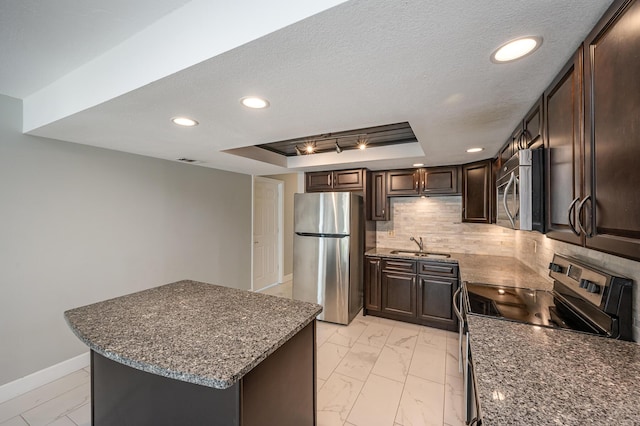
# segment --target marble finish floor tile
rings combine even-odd
[[[67,424],[74,425],[74,423],[66,416],[86,404],[90,403],[90,384],[87,383],[63,394],[23,413],[22,416],[30,426],[41,426],[54,424],[63,426]]]
[[[457,370],[457,334],[436,329],[359,314],[349,326],[317,321],[317,379],[318,425],[359,426],[391,426],[426,425],[463,426],[463,377]],[[0,426],[28,426],[46,424],[57,426],[89,426],[91,422],[89,385],[90,369],[86,367],[0,405]]]
[[[6,421],[0,423],[0,426],[29,426],[24,419],[20,416],[16,416]]]
[[[90,374],[83,369],[81,369],[70,374],[27,393],[0,404],[0,423],[17,416],[35,407],[44,403],[80,386],[90,383]]]
[[[327,380],[331,374],[349,351],[349,348],[329,342],[326,342],[317,349],[317,377],[324,380]]]
[[[464,424],[464,399],[463,376],[459,374],[459,377],[446,376],[444,400],[444,420],[445,424],[454,425],[460,425]]]
[[[446,353],[446,349],[440,349],[425,345],[416,345],[408,374],[427,380],[442,384],[445,384]]]
[[[402,394],[403,384],[390,379],[371,374],[365,383],[348,418],[349,422],[356,426],[384,426],[393,425],[399,402]]]
[[[334,372],[318,394],[317,405],[317,417],[319,426],[342,426],[346,420],[365,382],[358,380]]]
[[[372,373],[399,382],[404,382],[408,374],[411,363],[413,352],[411,349],[397,346],[391,346],[387,345],[382,350],[372,370]]]
[[[355,318],[348,326],[341,326],[329,337],[327,341],[336,344],[347,347],[352,347],[358,340],[369,325],[369,323]]]
[[[413,350],[416,344],[419,333],[420,335],[420,330],[416,329],[410,329],[398,327],[394,327],[387,340],[386,345],[391,346],[402,347],[411,350]]]
[[[363,381],[367,379],[367,377],[374,366],[382,349],[358,343],[356,343],[342,360],[335,370],[334,372]]]
[[[444,401],[444,385],[426,380],[411,375],[407,377],[395,421],[404,426],[439,426],[443,424]]]
[[[387,325],[372,322],[368,326],[360,336],[357,342],[371,346],[381,348],[385,345],[390,334],[394,327]]]

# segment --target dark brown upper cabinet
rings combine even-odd
[[[460,179],[460,168],[455,166],[451,167],[437,167],[422,169],[421,176],[421,193],[425,195],[430,195],[434,196],[439,195],[445,195],[460,194],[460,189],[459,185]]]
[[[543,107],[542,96],[533,106],[523,119],[522,132],[521,136],[518,139],[518,149],[535,149],[543,146],[543,140],[542,136],[543,132]]]
[[[640,191],[638,187],[640,180],[640,77],[640,0],[619,0],[614,3],[585,41],[585,135],[584,196],[577,206],[577,214],[581,216],[581,230],[586,236],[585,243],[586,247],[616,254],[640,261]]]
[[[546,175],[547,237],[575,244],[582,244],[583,239],[578,226],[577,204],[582,199],[583,127],[583,65],[583,51],[581,47],[562,70],[546,91],[544,96],[545,118]]]
[[[485,160],[483,161],[467,164],[462,166],[462,184],[463,188],[462,195],[462,221],[476,223],[491,223],[493,197],[492,160]]]
[[[391,170],[386,172],[387,180],[387,185],[386,190],[387,196],[404,196],[419,195],[420,178],[420,169],[406,169],[402,170]]]
[[[498,153],[498,157],[500,160],[500,166],[508,160],[520,149],[535,149],[543,146],[543,100],[541,96],[531,108],[525,116],[519,123]]]
[[[414,196],[418,195],[433,196],[453,195],[460,194],[460,168],[457,166],[447,166],[422,169],[391,170],[387,172],[387,196]]]
[[[369,194],[370,206],[370,219],[376,221],[388,221],[390,217],[390,201],[386,193],[386,172],[383,171],[371,172],[370,196]]]
[[[365,187],[366,169],[355,169],[351,170],[331,171],[313,172],[305,173],[306,188],[306,192],[346,191],[363,191]]]

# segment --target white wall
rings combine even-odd
[[[87,350],[66,326],[62,312],[71,308],[182,279],[192,279],[244,289],[250,288],[251,205],[251,176],[238,174],[35,137],[22,135],[22,101],[0,95],[0,385],[73,357]]]

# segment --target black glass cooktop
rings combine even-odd
[[[468,313],[494,317],[512,321],[547,327],[567,329],[595,334],[605,334],[602,330],[595,327],[587,320],[572,309],[560,298],[550,291],[475,283],[465,283],[465,296]]]

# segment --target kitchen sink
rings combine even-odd
[[[411,255],[419,257],[432,258],[449,258],[451,254],[441,253],[429,252],[425,252],[406,250],[392,250],[390,254]]]

